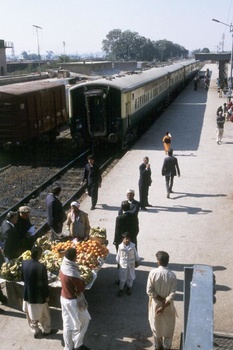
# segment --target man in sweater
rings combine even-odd
[[[69,248],[66,252],[61,266],[60,273],[60,278],[62,286],[61,295],[61,301],[63,325],[63,337],[65,345],[65,350],[91,350],[83,344],[83,340],[88,327],[89,322],[91,318],[89,313],[87,309],[87,303],[83,293],[85,289],[85,283],[82,279],[79,272],[78,267],[76,263],[76,248]]]

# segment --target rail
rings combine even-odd
[[[9,211],[16,211],[20,206],[24,205],[30,201],[30,200],[36,196],[55,181],[57,180],[69,169],[78,161],[79,161],[86,155],[91,151],[88,149],[76,158],[63,167],[62,169],[46,181],[39,186],[33,191],[29,193],[29,194],[19,201],[13,206],[4,211],[0,216],[0,224],[4,220],[6,216]]]
[[[214,337],[213,330],[213,309],[214,287],[215,281],[213,273],[213,269],[211,266],[203,265],[195,265],[192,267],[185,267],[184,272],[185,272],[184,287],[184,326],[181,350],[195,350],[200,349],[209,350],[213,350],[214,346],[213,337]]]

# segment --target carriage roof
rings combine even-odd
[[[156,68],[152,68],[145,70],[122,74],[115,76],[107,77],[95,80],[82,83],[75,86],[70,89],[71,90],[79,89],[85,86],[102,87],[111,87],[115,89],[122,91],[120,92],[125,92],[130,91],[150,83],[171,73],[183,68],[184,64],[182,63],[176,63],[169,66],[162,67]],[[185,62],[185,67],[186,66],[194,62],[194,60]]]

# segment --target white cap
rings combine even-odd
[[[80,203],[76,201],[72,201],[74,202],[71,202],[71,206],[76,206],[78,209],[80,207]]]

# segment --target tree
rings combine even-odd
[[[210,53],[210,50],[208,48],[204,48],[200,51],[203,53]]]
[[[179,45],[166,40],[166,39],[155,42],[151,40],[141,36],[136,32],[131,32],[129,29],[123,32],[119,29],[114,29],[107,34],[106,38],[102,42],[102,50],[106,53],[107,59],[116,60],[122,60],[120,59],[129,60],[142,60],[151,61],[155,59],[161,60],[161,61],[173,58],[173,57],[180,58],[180,57],[184,58],[188,56],[188,51],[183,47]]]

